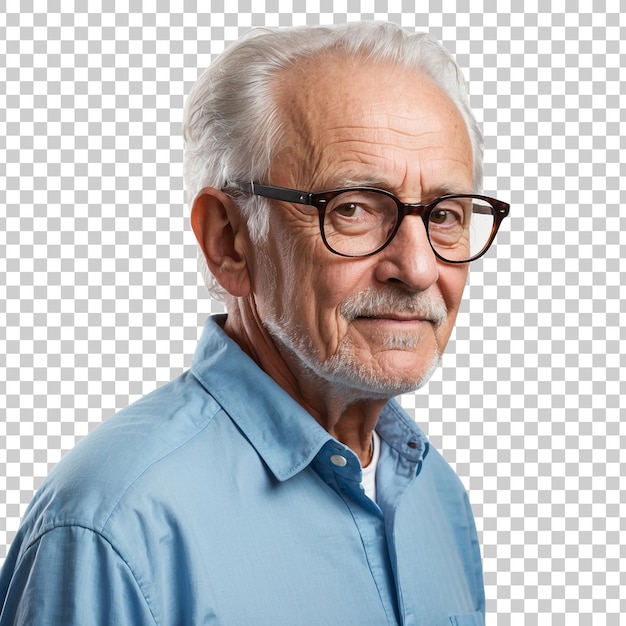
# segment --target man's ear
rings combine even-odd
[[[191,225],[206,260],[209,269],[220,285],[230,294],[237,297],[245,296],[250,290],[249,270],[245,253],[243,224],[238,209],[232,199],[216,188],[204,188],[198,194],[193,203],[191,213]]]

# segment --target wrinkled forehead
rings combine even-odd
[[[327,55],[318,59],[302,61],[285,70],[276,79],[276,104],[283,126],[282,150],[274,157],[270,178],[275,184],[278,175],[283,179],[286,168],[290,173],[291,181],[282,180],[281,184],[307,189],[323,174],[326,167],[337,167],[346,159],[345,168],[351,172],[359,170],[362,162],[365,176],[376,178],[375,155],[385,154],[391,159],[403,152],[418,154],[427,149],[446,151],[448,144],[460,153],[450,156],[471,161],[471,144],[467,128],[460,112],[445,91],[425,74],[386,62],[377,62],[357,57]]]

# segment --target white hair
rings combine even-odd
[[[474,190],[481,191],[483,172],[483,142],[481,132],[470,108],[465,81],[458,67],[448,52],[428,33],[409,33],[393,23],[369,22],[353,22],[340,25],[251,30],[242,38],[228,47],[200,77],[192,89],[186,101],[183,124],[185,147],[184,178],[190,205],[203,187],[223,188],[229,181],[265,181],[272,159],[284,146],[285,137],[281,112],[276,103],[275,80],[278,74],[298,63],[318,57],[333,55],[360,57],[375,62],[392,64],[427,75],[446,92],[465,120],[472,145]],[[266,200],[255,196],[241,198],[239,206],[247,221],[251,239],[256,243],[265,240],[268,226]],[[199,250],[199,267],[212,297],[223,298],[224,294],[207,267],[203,254]]]

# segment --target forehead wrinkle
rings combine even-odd
[[[339,146],[346,144],[353,144],[356,149],[361,150],[365,153],[369,150],[374,150],[387,146],[399,151],[416,150],[424,150],[423,139],[433,137],[439,140],[429,145],[429,150],[435,149],[445,142],[445,135],[450,130],[442,128],[432,130],[424,129],[417,132],[413,130],[393,127],[388,120],[372,118],[371,123],[353,124],[342,123],[334,126],[327,126],[318,130],[322,145],[326,136],[330,138],[327,144]],[[369,137],[360,137],[359,133],[368,133]],[[420,144],[416,147],[411,145],[415,143]],[[427,116],[421,116],[423,120]]]
[[[442,160],[467,163],[455,154],[449,154],[444,133],[438,129],[432,131],[427,129],[412,132],[382,127],[379,121],[374,125],[340,125],[324,128],[321,133],[322,139],[320,143],[326,151],[322,150],[316,163],[316,168],[310,171],[306,181],[315,187],[315,192],[345,186],[375,186],[394,193],[399,193],[407,189],[413,189],[416,181],[420,176],[419,168],[422,160],[419,155],[426,153],[428,159],[423,159],[424,163]],[[333,166],[333,154],[337,150],[342,157],[338,172],[334,170],[326,176],[324,170]],[[363,130],[370,133],[370,137],[358,137],[350,131]],[[398,172],[391,177],[381,177],[380,172],[386,169]],[[352,161],[358,165],[345,168],[346,161]],[[458,193],[467,191],[467,184],[463,183]],[[323,140],[326,136],[330,137],[329,143]],[[327,162],[321,158],[327,156]],[[393,141],[396,136],[400,141]]]

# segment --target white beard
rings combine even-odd
[[[428,366],[410,376],[386,373],[380,368],[375,369],[359,360],[356,347],[348,333],[343,337],[335,353],[328,359],[321,361],[318,352],[304,329],[285,315],[278,318],[270,314],[263,322],[266,329],[277,344],[296,357],[306,370],[329,383],[344,395],[350,396],[354,399],[384,399],[420,388],[428,381],[440,363],[441,354],[437,346]],[[447,310],[444,303],[425,293],[408,293],[393,286],[380,289],[369,289],[349,297],[340,305],[340,315],[349,322],[359,317],[384,316],[389,313],[410,312],[430,320],[435,329],[447,319]],[[381,345],[388,350],[417,350],[421,340],[412,333],[381,336]]]

